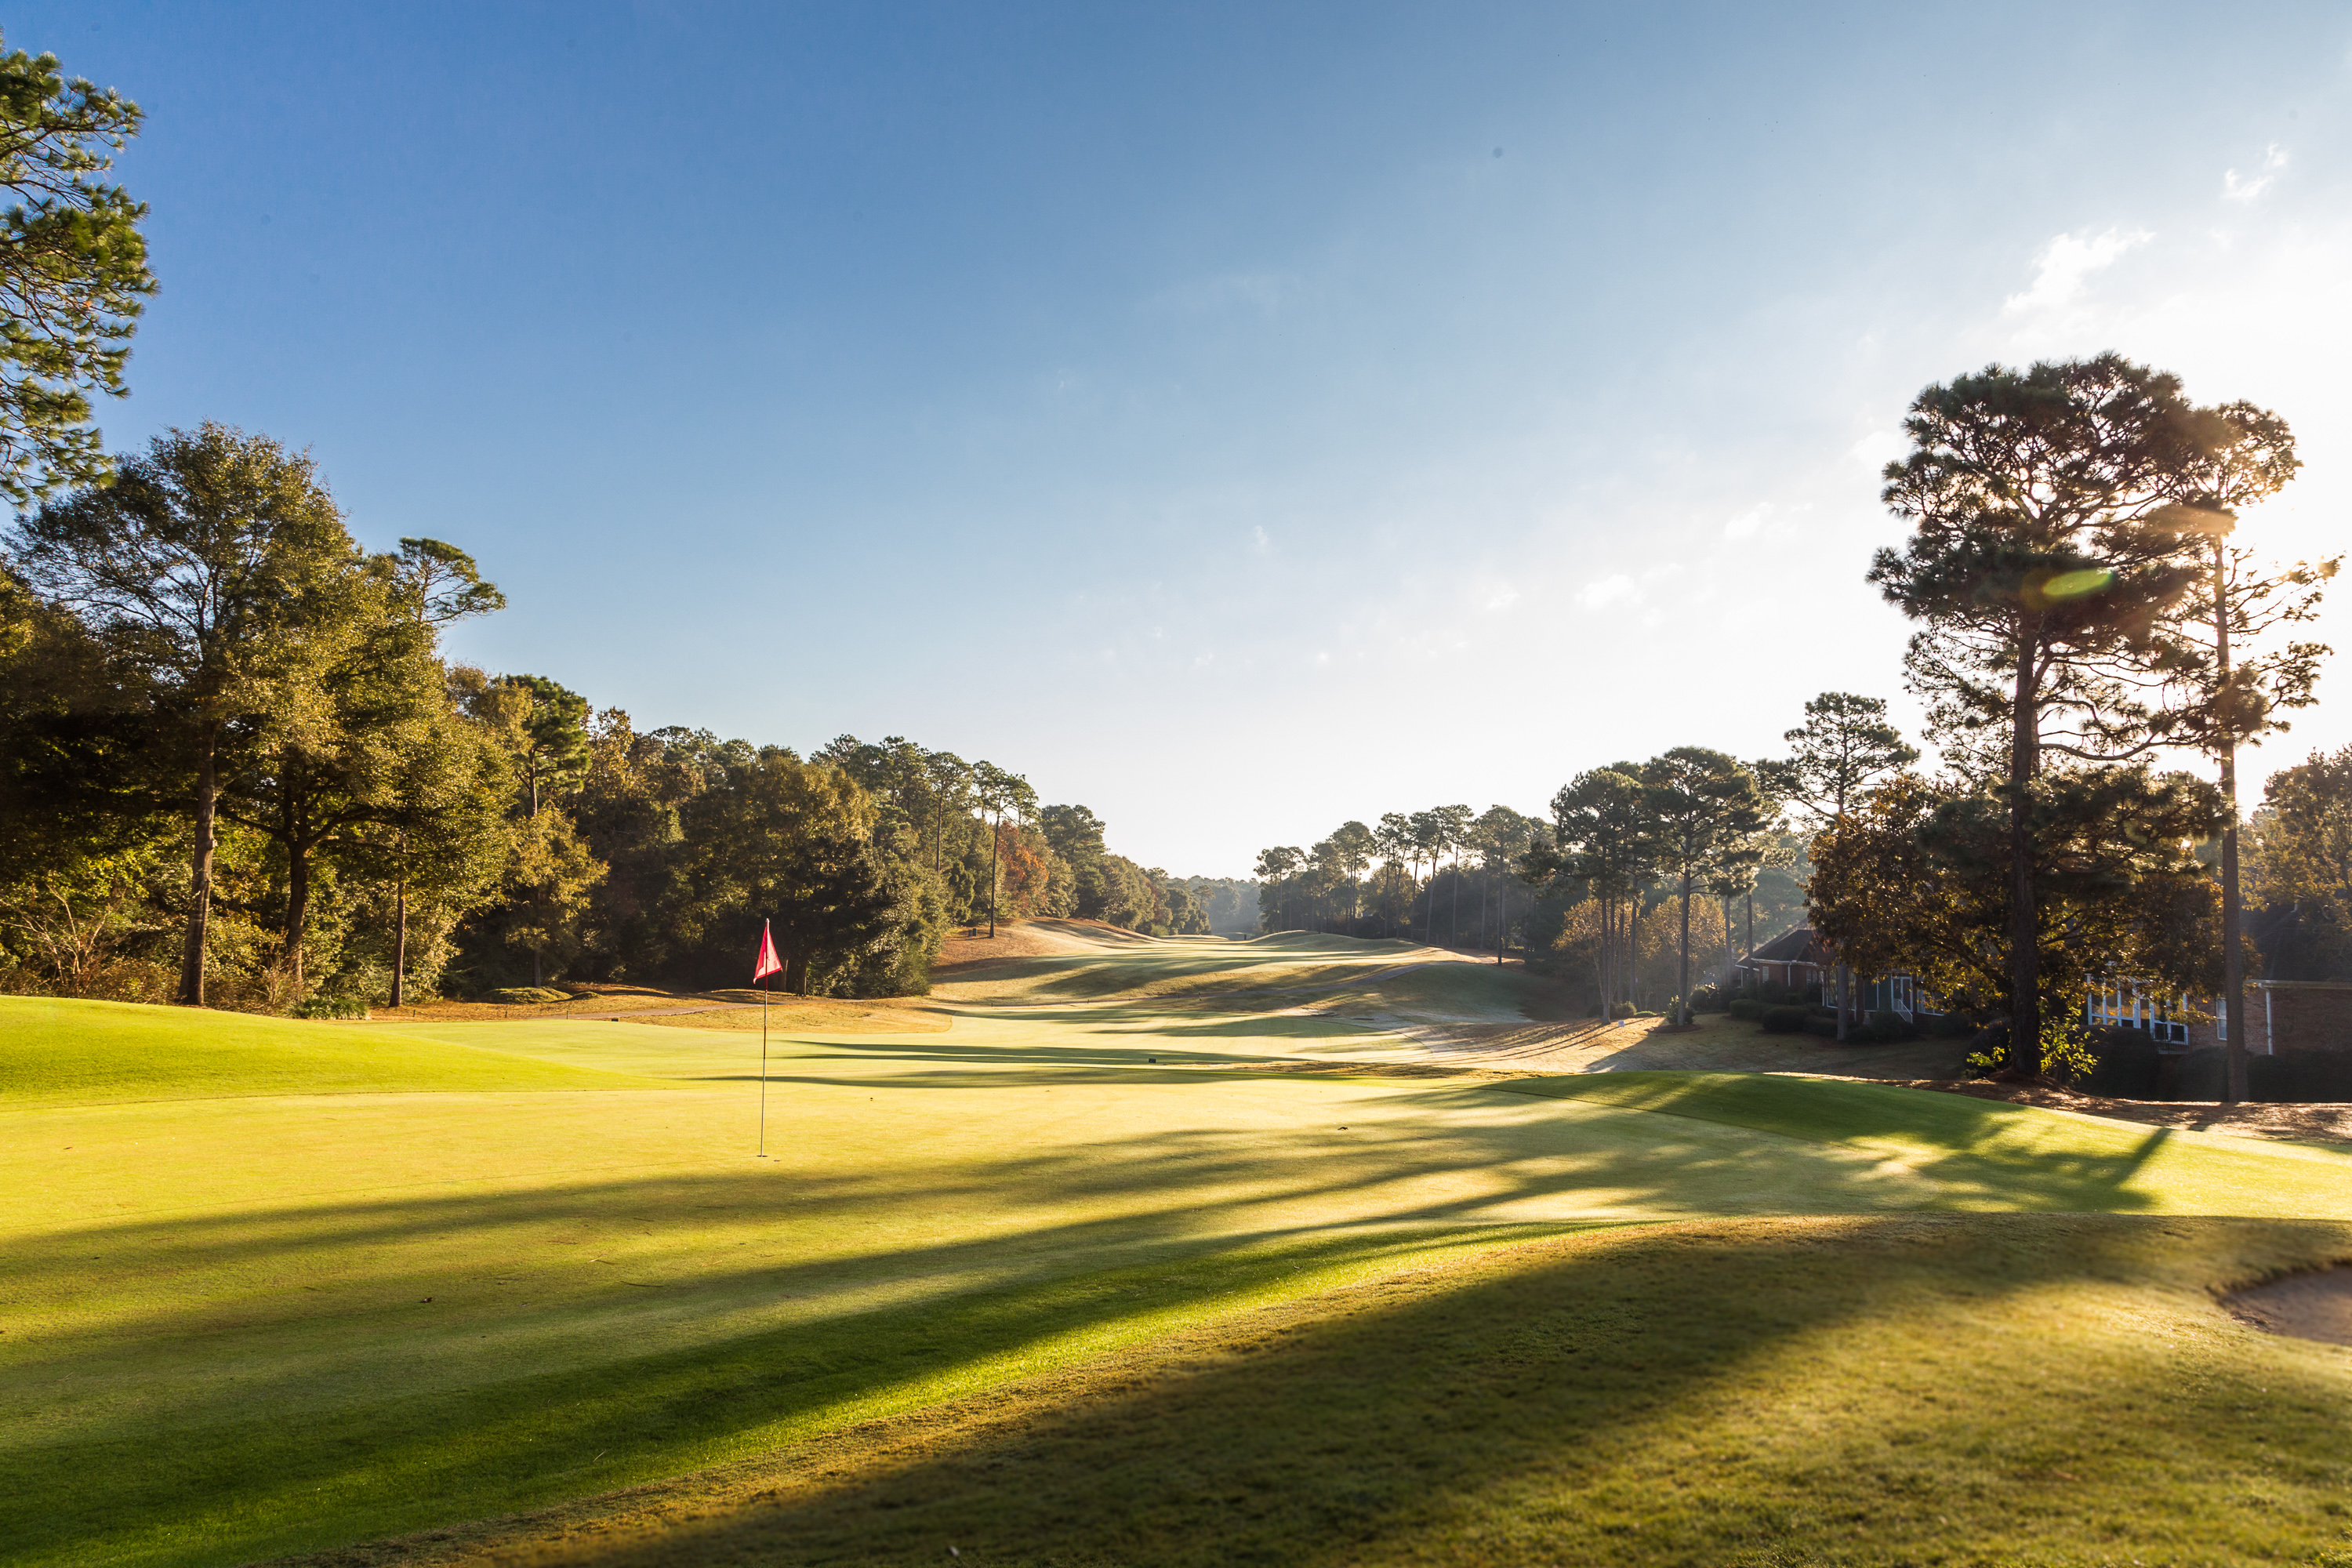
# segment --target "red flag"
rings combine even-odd
[[[772,973],[782,972],[784,967],[777,957],[767,921],[763,921],[762,937],[759,953],[755,961],[754,983]]]

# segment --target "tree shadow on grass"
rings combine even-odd
[[[2252,1393],[2247,1367],[2219,1363],[2184,1385],[2161,1351],[2050,1336],[2081,1359],[2045,1371],[1983,1368],[1968,1338],[1994,1331],[2011,1302],[2053,1287],[2132,1288],[2176,1318],[2200,1310],[2199,1270],[2259,1268],[2345,1244],[2342,1227],[2201,1222],[2196,1237],[2150,1221],[2074,1216],[1943,1216],[1708,1223],[1549,1241],[1418,1281],[1381,1281],[1195,1332],[1165,1351],[1049,1380],[1031,1396],[854,1433],[723,1473],[454,1536],[324,1555],[320,1564],[474,1560],[616,1568],[939,1562],[1024,1564],[1354,1563],[1361,1561],[1601,1563],[2042,1560],[2051,1548],[2094,1543],[2129,1557],[2189,1538],[2226,1560],[2280,1559],[2336,1531],[2316,1505],[2336,1485],[2352,1419],[2342,1401],[2314,1397],[2256,1434],[2231,1417]],[[2216,1509],[2160,1470],[2189,1472],[2259,1465],[2275,1499],[2269,1510]]]
[[[2150,1201],[2130,1184],[2164,1131],[2053,1150],[2011,1135],[2030,1110],[1905,1091],[1779,1079],[1780,1093],[1847,1089],[1807,1122],[1779,1099],[1744,1100],[1736,1079],[1706,1116],[1706,1083],[1643,1086],[1618,1074],[1602,1082],[1658,1098],[1663,1117],[1601,1105],[1575,1115],[1491,1118],[1496,1088],[1463,1084],[1421,1094],[1409,1113],[1286,1143],[1225,1128],[1174,1128],[942,1166],[839,1175],[713,1174],[553,1185],[534,1190],[285,1205],[267,1212],[85,1227],[12,1249],[11,1283],[35,1295],[54,1290],[102,1257],[229,1279],[262,1279],[279,1304],[290,1296],[270,1267],[325,1246],[358,1261],[345,1283],[345,1342],[284,1355],[290,1317],[213,1330],[219,1354],[247,1358],[237,1382],[153,1390],[135,1413],[82,1425],[83,1438],[19,1450],[0,1533],[70,1561],[74,1542],[219,1539],[242,1554],[322,1539],[306,1521],[348,1521],[341,1538],[489,1514],[710,1462],[748,1431],[783,1442],[782,1427],[1058,1336],[1244,1293],[1286,1270],[1376,1256],[1406,1237],[1705,1212],[1838,1212],[1943,1207],[2133,1210]],[[547,1258],[551,1227],[673,1215],[697,1225],[730,1209],[837,1237],[808,1257],[695,1268],[637,1300],[613,1285],[600,1310],[648,1313],[688,1348],[633,1356],[625,1335],[593,1363],[536,1373],[526,1358],[467,1386],[402,1397],[401,1368],[438,1346],[415,1298],[453,1282],[404,1244],[470,1233],[502,1256]],[[882,1232],[836,1230],[860,1216],[953,1213],[985,1197],[1003,1205],[1003,1223],[909,1243],[901,1217]],[[1923,1146],[1897,1171],[1836,1141],[1894,1136]],[[743,1332],[745,1300],[800,1301],[791,1326]],[[108,1323],[112,1336],[183,1332],[162,1309]],[[879,1282],[929,1300],[875,1311],[855,1289]],[[254,1294],[206,1312],[215,1323],[272,1310]],[[474,1280],[480,1327],[498,1331],[505,1307]],[[322,1364],[336,1358],[341,1403],[315,1397]],[[509,1313],[508,1325],[556,1331]]]

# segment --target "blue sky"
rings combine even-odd
[[[1688,742],[1763,755],[1824,688],[1897,698],[1903,626],[1861,580],[1872,547],[1897,537],[1874,496],[1905,403],[1924,384],[1985,363],[2116,349],[2180,373],[2200,400],[2252,397],[2294,423],[2308,468],[2250,528],[2286,555],[2339,548],[2352,491],[2350,15],[2338,6],[1610,7],[1534,6],[168,5],[79,2],[0,10],[6,40],[127,92],[150,117],[121,174],[144,200],[162,290],[138,339],[130,399],[101,413],[117,448],[209,416],[310,447],[367,543],[427,532],[473,550],[513,606],[457,636],[460,657],[552,677],[635,718],[813,748],[836,733],[899,734],[1024,771],[1046,800],[1091,804],[1119,850],[1179,873],[1244,874],[1261,846],[1310,842],[1343,819],[1459,800],[1537,810],[1578,769]],[[2323,706],[2258,756],[2256,772],[2352,741],[2341,668]],[[2327,631],[2352,652],[2352,597]]]

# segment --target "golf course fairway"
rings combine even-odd
[[[2230,1317],[2217,1291],[2352,1258],[2352,1150],[2177,1131],[1873,1083],[1738,1073],[1506,1074],[1433,1068],[1399,1018],[1519,1016],[1516,975],[1338,938],[1236,944],[1194,938],[1009,964],[943,993],[946,1032],[770,1038],[762,1152],[759,1034],[680,1022],[311,1023],[121,1005],[0,997],[0,1562],[234,1564],[309,1552],[333,1563],[2352,1563],[2352,1349],[2267,1335]]]

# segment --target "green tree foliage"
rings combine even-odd
[[[1849,802],[1872,784],[1916,761],[1919,754],[1885,719],[1885,700],[1843,692],[1824,692],[1806,704],[1804,723],[1783,733],[1792,751],[1789,759],[1764,763],[1759,781],[1775,805],[1794,810],[1817,831],[1842,821]],[[1841,959],[1837,977],[1837,1038],[1845,1039],[1852,1015],[1853,966]],[[1727,887],[1744,879],[1735,874]],[[1745,880],[1752,887],[1752,872]]]
[[[895,967],[901,947],[892,941],[920,917],[870,842],[877,816],[874,798],[842,770],[822,763],[803,763],[782,748],[770,748],[739,776],[696,797],[684,810],[687,851],[680,868],[681,896],[672,910],[691,967],[709,984],[748,981],[751,943],[745,938],[767,920],[785,966],[784,989],[801,994],[827,990],[839,979]]]
[[[487,883],[499,842],[494,788],[502,774],[485,752],[483,733],[454,710],[437,647],[438,633],[450,622],[494,609],[503,601],[464,552],[438,541],[411,539],[397,554],[374,557],[341,578],[340,599],[324,607],[344,627],[338,652],[320,675],[318,704],[308,723],[278,728],[224,798],[221,815],[273,844],[284,874],[278,917],[279,957],[297,990],[306,990],[305,958],[314,879],[323,858],[329,876],[350,868],[396,889],[392,987],[398,993],[405,963],[405,889],[414,880],[443,906]]]
[[[2314,752],[2305,763],[2283,770],[2270,779],[2255,826],[2254,881],[2263,902],[2282,910],[2294,906],[2305,930],[2300,933],[2336,973],[2352,973],[2352,746],[2331,753]]]
[[[1307,863],[1307,853],[1302,847],[1276,846],[1259,851],[1253,870],[1260,881],[1261,929],[1268,932],[1302,928],[1307,918],[1304,890],[1294,884]]]
[[[2042,1009],[2056,1016],[2072,1011],[2093,984],[2119,974],[2174,991],[2209,994],[2221,977],[2217,888],[2193,849],[2218,827],[2221,803],[2214,787],[2184,773],[2157,774],[2137,766],[2074,769],[2044,774],[2027,794],[2038,884],[2035,977],[2045,988]],[[2010,808],[2005,794],[1957,778],[1931,781],[1905,773],[1859,797],[1843,823],[1815,838],[1811,895],[1815,925],[1864,973],[1909,972],[1952,1009],[1981,1018],[2016,1016],[2011,991],[2019,971],[2010,961]],[[2039,1055],[2024,1070],[2040,1071]]]
[[[571,808],[587,778],[592,753],[586,700],[548,678],[528,675],[488,677],[463,668],[454,677],[468,715],[504,755],[513,782],[502,903],[478,935],[530,957],[531,984],[539,985],[590,951],[593,890],[605,879],[606,864],[582,837]]]
[[[113,156],[141,127],[141,110],[118,93],[63,74],[55,56],[0,55],[0,181],[14,200],[0,216],[0,496],[21,507],[63,487],[100,483],[110,470],[91,419],[90,394],[127,395],[122,374],[137,320],[155,288],[139,225],[148,209],[106,179]]]
[[[1749,770],[1728,755],[1699,747],[1679,747],[1644,764],[1640,775],[1644,833],[1656,873],[1674,883],[1680,905],[1677,1022],[1686,1026],[1691,1022],[1690,994],[1691,909],[1693,897],[1753,868],[1762,855],[1759,837],[1768,819],[1765,799]]]
[[[1599,999],[1604,1015],[1633,1000],[1635,931],[1645,889],[1658,876],[1640,765],[1622,763],[1581,773],[1556,793],[1551,803],[1552,825],[1548,839],[1532,845],[1520,862],[1525,879],[1549,884],[1570,904],[1587,896],[1594,900],[1592,950]]]
[[[2184,596],[2166,629],[2176,641],[2177,665],[2195,694],[2195,708],[2210,716],[2206,742],[2218,763],[2224,814],[2221,859],[2225,1017],[2245,1017],[2237,752],[2240,747],[2287,727],[2283,712],[2314,703],[2319,666],[2330,649],[2305,637],[2271,642],[2271,634],[2315,621],[2323,584],[2337,572],[2341,557],[2275,567],[2235,539],[2240,510],[2277,494],[2301,467],[2287,424],[2272,412],[2241,402],[2199,412],[2200,431],[2184,461],[2179,500],[2165,521],[2182,534],[2208,542],[2201,590]],[[2226,1098],[2237,1102],[2248,1093],[2249,1067],[2245,1029],[2231,1028]]]
[[[179,996],[184,1003],[202,1005],[224,780],[254,766],[277,745],[317,735],[328,720],[327,677],[354,640],[349,608],[362,563],[308,458],[289,454],[269,439],[212,424],[158,437],[143,457],[124,461],[115,482],[42,505],[10,537],[16,572],[54,604],[77,616],[142,689],[155,742],[148,791],[184,808],[192,835]]]
[[[1480,947],[1488,942],[1487,913],[1497,899],[1493,941],[1499,966],[1508,948],[1511,915],[1509,900],[1515,865],[1532,846],[1538,823],[1508,806],[1497,804],[1490,806],[1473,825],[1468,844],[1480,867]]]
[[[1904,549],[1879,551],[1869,578],[1918,625],[1906,659],[1912,686],[1925,697],[1948,760],[1998,774],[2010,816],[2009,900],[2012,1064],[2023,1072],[2037,1069],[2042,1003],[2040,872],[2034,858],[2035,784],[2052,755],[2076,764],[2117,762],[2201,730],[2195,703],[2166,703],[2167,680],[2178,668],[2179,647],[2161,634],[2197,579],[2190,542],[2168,522],[2206,437],[2176,380],[2111,354],[2017,371],[1997,365],[1921,393],[1905,423],[1912,452],[1885,469],[1885,501],[1914,528]]]

